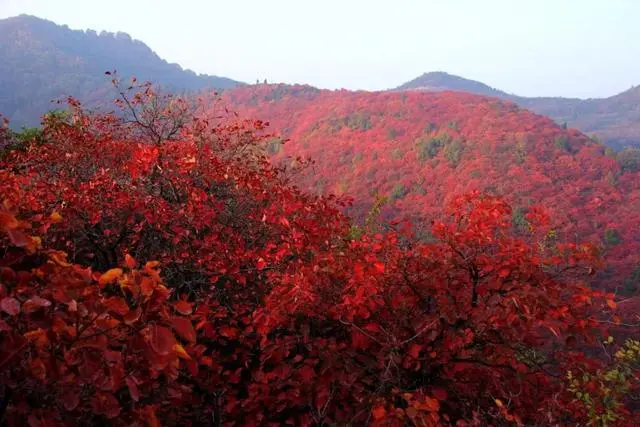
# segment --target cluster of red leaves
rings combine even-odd
[[[145,425],[320,425],[328,424],[423,425],[553,424],[580,421],[569,408],[562,385],[562,372],[582,357],[578,350],[599,336],[596,314],[614,307],[611,295],[595,292],[570,275],[596,263],[592,248],[580,245],[555,248],[533,246],[510,234],[510,207],[501,199],[474,193],[453,200],[446,220],[433,224],[433,243],[415,243],[409,231],[349,237],[349,223],[334,200],[305,195],[290,185],[284,173],[270,164],[262,150],[265,124],[195,118],[163,139],[113,115],[88,115],[74,102],[73,121],[45,121],[42,140],[6,154],[0,167],[2,273],[0,277],[0,375],[8,425]],[[544,234],[545,224],[533,209],[530,221]]]
[[[195,363],[189,355],[201,353],[204,349],[195,345],[196,335],[190,318],[184,316],[184,306],[169,303],[170,290],[161,283],[157,262],[149,262],[138,270],[134,258],[128,257],[123,268],[114,268],[102,274],[93,273],[91,269],[68,263],[65,252],[39,249],[39,239],[28,234],[40,231],[59,220],[59,213],[40,220],[37,224],[17,220],[10,209],[11,205],[6,199],[0,215],[0,228],[3,232],[4,254],[1,268],[0,307],[3,315],[0,321],[0,381],[4,386],[5,398],[12,398],[6,415],[10,425],[50,426],[61,425],[60,420],[90,420],[101,417],[120,425],[160,425],[156,416],[156,406],[172,401],[179,402],[192,391],[177,382],[180,370]]]

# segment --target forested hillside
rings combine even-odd
[[[438,217],[445,205],[456,196],[471,190],[478,190],[505,197],[514,205],[512,221],[521,231],[527,228],[526,215],[532,205],[543,205],[554,220],[554,234],[548,238],[574,242],[585,240],[599,248],[607,261],[607,267],[599,271],[598,278],[606,282],[609,289],[633,295],[638,289],[640,226],[639,199],[640,195],[639,156],[636,150],[617,154],[575,130],[566,130],[549,119],[529,112],[511,103],[464,93],[397,92],[385,93],[322,91],[306,86],[262,85],[235,89],[225,94],[224,99],[244,114],[269,120],[272,127],[290,140],[283,144],[274,139],[270,147],[271,153],[289,167],[295,167],[297,157],[314,159],[316,165],[300,172],[297,180],[306,190],[350,196],[356,200],[348,212],[362,219],[373,207],[377,197],[387,197],[381,213],[385,219],[420,218],[430,220]]]
[[[189,70],[183,70],[179,65],[167,63],[142,42],[131,38],[129,34],[73,30],[36,17],[24,15],[0,21],[0,55],[3,59],[0,65],[0,112],[10,119],[13,127],[39,125],[41,115],[57,106],[49,101],[71,95],[80,98],[90,107],[111,106],[113,95],[101,76],[104,71],[116,69],[124,76],[135,76],[142,81],[152,81],[175,92],[194,91],[210,88],[222,89],[234,87],[242,83],[227,78],[196,74]],[[492,88],[482,83],[442,72],[427,73],[399,86],[395,90],[443,91],[450,90],[480,94],[512,101],[523,107],[552,118],[558,123],[574,127],[589,135],[595,135],[609,146],[619,151],[628,146],[640,147],[640,91],[638,87],[608,98],[583,100],[554,97],[523,97]]]
[[[598,250],[635,252],[637,178],[604,154],[604,148],[578,133],[563,131],[549,120],[501,102],[466,94],[406,94],[322,92],[305,87],[265,86],[236,91],[228,97],[248,113],[259,112],[295,139],[281,146],[262,121],[221,114],[225,105],[194,105],[191,100],[159,96],[146,84],[124,92],[119,115],[89,113],[71,99],[68,114],[47,114],[41,130],[17,134],[0,127],[0,418],[10,426],[256,426],[260,425],[485,426],[607,425],[633,427],[636,419],[640,346],[618,316],[618,295],[589,287],[594,272],[603,270]],[[332,190],[358,198],[349,211],[363,216],[376,192],[391,197],[381,218],[373,211],[361,226],[342,214],[341,200],[299,190],[294,181],[311,190]],[[317,157],[315,170],[275,167],[268,156],[290,154]],[[416,223],[418,230],[379,221],[406,215],[433,219]],[[623,257],[613,268],[623,268],[632,258]]]
[[[635,147],[640,147],[640,85],[619,94],[607,98],[597,99],[585,99],[554,97],[525,97],[514,94],[509,94],[479,82],[441,72],[426,73],[396,88],[396,90],[445,91],[447,90],[465,92],[496,97],[514,102],[520,106],[550,117],[560,124],[576,128],[589,135],[595,135],[609,146],[619,151],[624,149],[628,146]]]
[[[189,70],[183,70],[179,65],[166,62],[141,41],[134,40],[126,33],[116,33],[74,30],[36,17],[24,15],[0,21],[0,112],[10,119],[14,127],[39,125],[41,115],[58,106],[50,101],[73,96],[83,100],[89,107],[106,106],[111,108],[114,97],[109,82],[103,78],[104,71],[116,69],[124,76],[135,76],[142,81],[150,80],[173,91],[181,92],[187,90],[193,91],[208,88],[226,88],[236,86],[238,82],[226,78],[196,74]]]

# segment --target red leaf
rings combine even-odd
[[[155,406],[151,405],[144,407],[142,411],[141,410],[143,419],[146,421],[148,427],[160,427],[161,425],[156,415],[155,410]]]
[[[380,262],[376,262],[374,265],[374,266],[378,272],[383,273],[384,273],[385,269],[385,265],[384,264]]]
[[[198,375],[199,368],[198,363],[198,361],[191,359],[192,360],[187,360],[186,359],[185,364],[190,374],[195,377]]]
[[[117,400],[112,394],[108,393],[99,393],[94,396],[91,404],[94,411],[98,414],[104,415],[109,419],[117,417],[120,413],[120,406]]]
[[[72,411],[78,406],[80,401],[78,393],[74,390],[68,389],[62,394],[61,399],[63,405],[67,411]]]
[[[176,333],[183,339],[193,344],[196,340],[196,333],[191,321],[189,319],[182,317],[178,317],[176,316],[171,319],[172,326]]]
[[[192,314],[193,311],[192,304],[186,301],[182,300],[173,303],[173,305],[177,312],[184,315],[188,315]]]
[[[123,316],[129,312],[129,307],[127,303],[123,298],[119,297],[111,297],[104,301],[104,305],[110,312],[115,313],[121,316]]]
[[[176,342],[175,338],[172,332],[167,328],[153,323],[150,327],[151,331],[151,335],[150,344],[153,350],[158,354],[162,356],[165,356],[169,354],[173,351],[173,346]]]
[[[127,377],[125,380],[126,383],[130,394],[132,399],[136,402],[138,401],[140,397],[140,393],[135,380],[133,377]]]
[[[7,233],[11,241],[15,246],[20,248],[25,247],[29,245],[29,242],[26,235],[22,232],[18,230],[10,229],[7,232]]]
[[[22,308],[24,312],[29,313],[36,311],[41,308],[43,308],[51,306],[51,302],[38,296],[35,296],[25,301]]]
[[[238,329],[224,326],[219,329],[219,334],[224,337],[229,338],[236,338],[238,335]]]
[[[0,319],[0,332],[8,332],[12,331],[12,329],[10,325],[6,322],[4,320]]]
[[[422,346],[417,344],[412,344],[409,348],[409,352],[408,350],[409,355],[415,359],[417,359],[419,356]]]
[[[0,229],[6,231],[14,229],[18,227],[19,223],[15,217],[15,216],[7,212],[0,212]]]
[[[21,353],[24,348],[28,345],[28,340],[22,336],[18,334],[12,333],[2,334],[2,345],[0,348],[0,371],[7,364]]]
[[[0,300],[0,308],[6,313],[12,316],[17,316],[20,312],[20,305],[19,301],[14,298],[7,297]]]
[[[372,409],[372,415],[375,420],[379,420],[383,419],[386,415],[387,411],[386,410],[383,406],[378,406]]]
[[[134,309],[130,310],[123,316],[123,320],[125,324],[130,325],[134,324],[136,322],[140,319],[142,312],[141,307],[139,306]]]
[[[441,401],[443,401],[447,399],[448,395],[445,389],[441,388],[435,388],[431,390],[432,395],[436,398]]]
[[[500,278],[505,278],[509,276],[511,272],[508,268],[504,268],[500,270],[498,274]]]
[[[315,376],[315,370],[311,367],[306,365],[301,368],[300,368],[298,372],[302,380],[303,384],[311,384]]]
[[[429,411],[431,412],[435,412],[439,411],[440,407],[439,401],[437,399],[433,399],[428,397],[426,397],[424,403],[425,408]]]
[[[128,254],[126,254],[125,257],[125,264],[129,269],[133,269],[135,268],[137,263],[135,259],[131,256]]]
[[[266,261],[262,258],[259,258],[256,264],[256,268],[259,270],[263,270],[267,265]]]

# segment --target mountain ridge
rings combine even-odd
[[[108,80],[103,75],[106,70],[116,69],[123,78],[134,75],[141,81],[151,81],[174,92],[199,91],[206,89],[228,89],[245,84],[228,78],[199,74],[162,59],[149,46],[125,33],[88,30],[72,30],[67,26],[29,15],[21,15],[0,21],[0,36],[5,42],[0,47],[0,76],[0,113],[10,119],[13,128],[38,125],[41,116],[56,106],[49,101],[74,96],[90,107],[110,106],[114,94]],[[510,101],[539,114],[549,116],[559,124],[574,127],[601,140],[614,149],[621,150],[627,146],[640,147],[640,86],[610,97],[585,99],[556,97],[525,97],[509,93],[477,81],[439,71],[424,74],[389,91],[453,91],[473,93]]]
[[[426,91],[457,91],[495,97],[513,102],[536,113],[546,115],[554,119],[558,123],[577,128],[583,132],[596,135],[611,147],[619,150],[627,146],[640,147],[640,86],[635,86],[628,90],[605,98],[589,98],[585,99],[561,97],[528,97],[510,94],[498,89],[492,88],[484,83],[444,72],[432,72],[426,73],[395,88],[391,91],[413,90]]]
[[[48,101],[74,95],[92,107],[111,97],[109,82],[104,76],[104,71],[116,69],[123,77],[135,76],[142,81],[150,80],[173,91],[196,91],[209,88],[222,89],[238,86],[244,83],[224,77],[199,74],[163,59],[142,41],[133,39],[128,33],[87,30],[73,30],[50,21],[30,15],[21,15],[0,20],[0,38],[4,41],[0,46],[0,74],[3,78],[0,82],[0,109],[16,126],[37,124],[39,117],[53,107]]]

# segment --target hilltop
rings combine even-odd
[[[595,99],[586,99],[555,97],[525,97],[507,93],[490,87],[480,82],[441,72],[431,72],[398,86],[395,90],[446,91],[454,91],[465,92],[494,97],[514,102],[523,107],[540,114],[546,115],[554,119],[557,123],[576,128],[587,134],[595,135],[608,145],[615,149],[620,150],[627,146],[640,147],[640,85],[619,94],[607,98]]]
[[[426,73],[397,87],[396,90],[411,90],[432,91],[436,92],[441,91],[458,91],[502,98],[509,98],[508,94],[502,91],[493,88],[483,83],[454,75],[444,72],[431,72]]]

